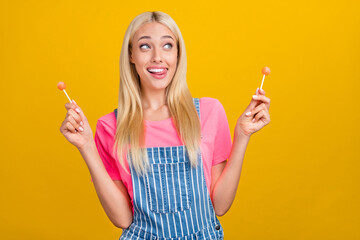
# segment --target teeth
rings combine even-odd
[[[156,72],[157,73],[162,72],[165,70],[163,69],[148,69],[149,72]]]

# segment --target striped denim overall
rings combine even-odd
[[[136,239],[147,240],[159,239],[160,240],[175,239],[182,240],[205,239],[223,239],[223,229],[216,215],[210,198],[205,179],[201,154],[198,152],[198,163],[196,168],[191,167],[187,151],[184,145],[180,146],[158,147],[147,148],[148,155],[150,166],[148,173],[143,176],[138,176],[129,161],[133,187],[133,197],[134,211],[133,222],[128,228],[123,230],[120,240]],[[198,98],[194,98],[194,104],[200,118],[200,107]]]

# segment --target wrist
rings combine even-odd
[[[85,144],[80,147],[78,147],[79,152],[83,155],[85,153],[90,152],[96,150],[97,150],[96,145],[94,140],[91,141]]]
[[[248,142],[250,140],[250,136],[252,135],[248,135],[240,131],[238,133],[237,131],[234,135],[234,143],[237,142],[235,143],[244,142]]]
[[[251,133],[245,133],[239,125],[238,123],[235,128],[234,135],[234,140],[237,139],[249,139],[251,135]]]

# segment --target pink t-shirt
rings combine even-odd
[[[204,174],[208,190],[210,193],[211,175],[211,167],[229,158],[232,144],[229,127],[225,111],[222,105],[217,99],[205,97],[200,99],[201,130],[203,137],[201,143],[201,151],[204,168]],[[116,118],[114,112],[112,112],[99,118],[96,126],[95,141],[99,154],[110,177],[114,180],[121,180],[126,188],[133,204],[133,191],[131,177],[121,166],[116,155],[112,155],[112,148],[114,144],[114,138],[116,130]],[[172,118],[159,121],[151,121],[145,120],[146,127],[145,142],[146,147],[158,147],[179,146],[183,144],[178,135]],[[127,170],[130,174],[129,164],[125,161]]]

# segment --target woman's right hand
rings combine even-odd
[[[79,107],[73,99],[73,102],[69,102],[65,104],[65,108],[67,109],[67,113],[65,119],[62,123],[61,128],[60,126],[60,131],[70,143],[77,147],[79,150],[94,141],[93,134],[90,126],[87,119],[84,114],[80,107]]]

